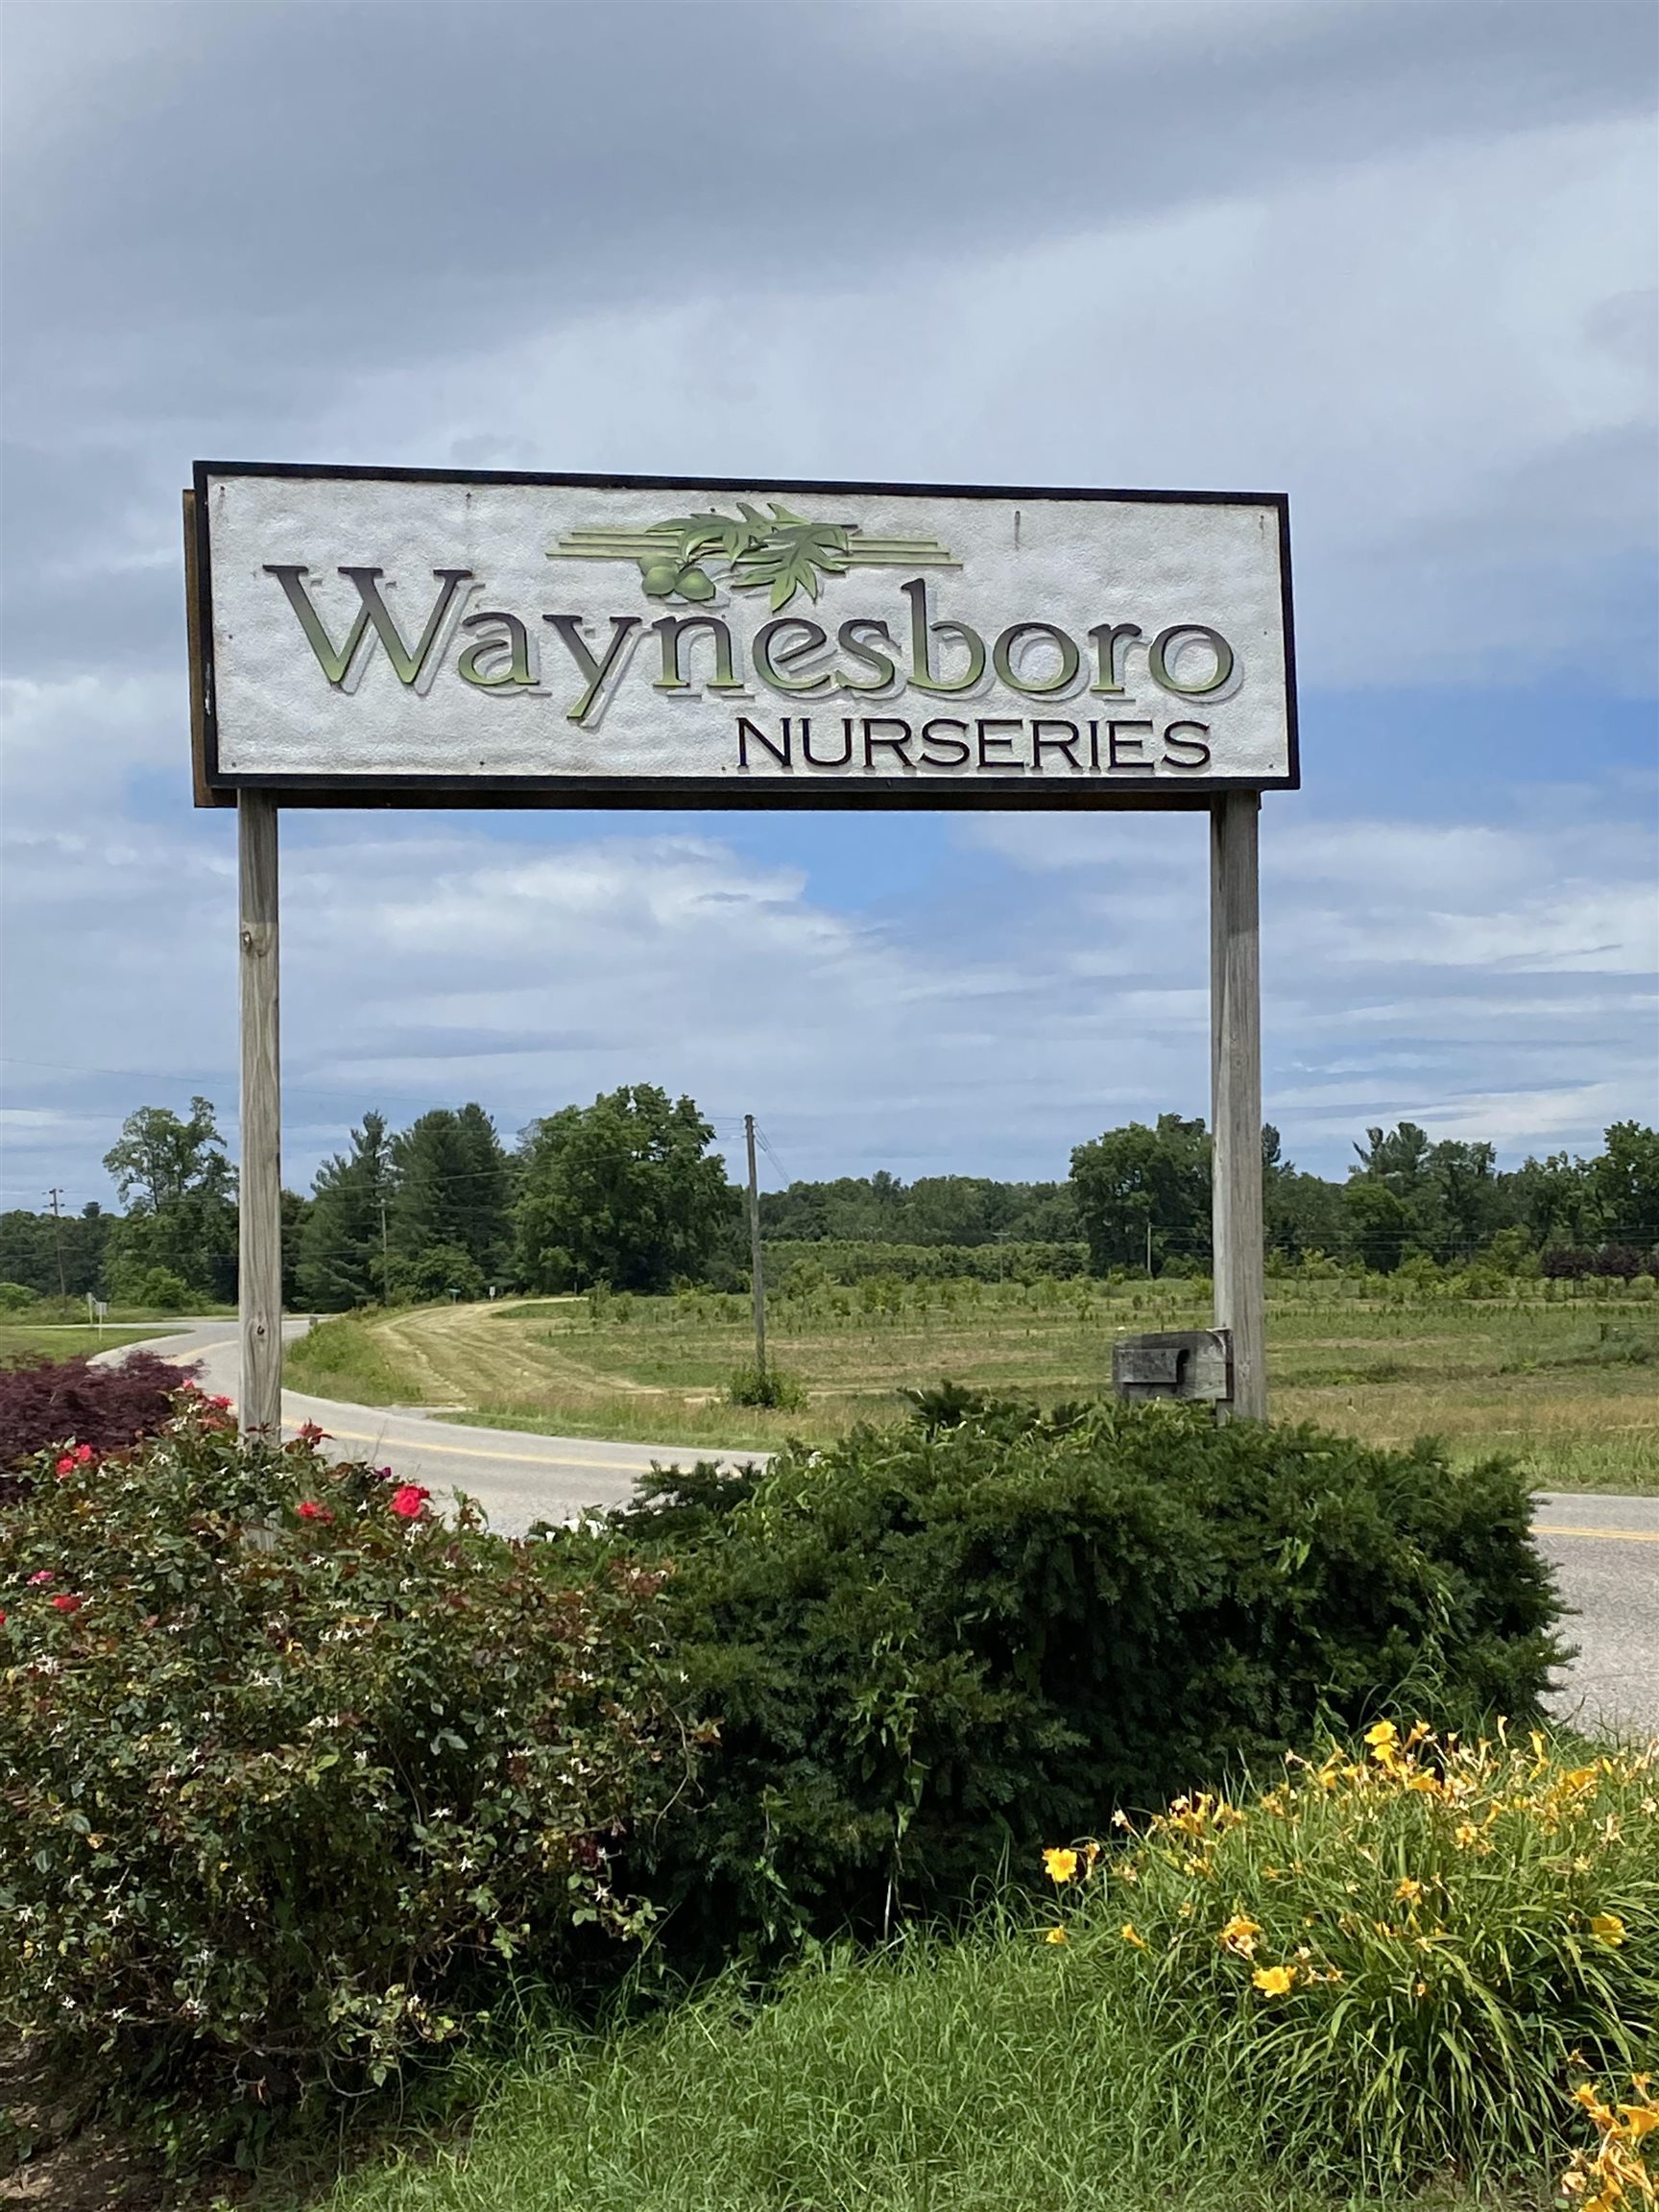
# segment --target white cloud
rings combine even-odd
[[[1549,668],[1617,688],[1650,682],[1651,640],[1619,565],[1650,561],[1656,537],[1654,380],[1641,348],[1655,261],[1652,128],[1638,120],[1555,126],[1294,178],[1219,199],[886,276],[865,290],[732,283],[715,262],[698,300],[551,319],[538,337],[367,375],[341,389],[316,427],[317,450],[363,457],[690,473],[827,474],[939,480],[1288,487],[1296,518],[1303,678],[1315,684],[1522,681]]]

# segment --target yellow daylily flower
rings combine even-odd
[[[1131,1922],[1123,1924],[1119,1932],[1122,1940],[1133,1947],[1143,1950],[1149,1947]]]
[[[1046,1934],[1045,1942],[1050,1944],[1064,1944],[1069,1940],[1066,1929],[1060,1926],[1051,1927]]]
[[[1058,1885],[1065,1885],[1074,1878],[1078,1863],[1078,1854],[1072,1849],[1047,1848],[1043,1853],[1044,1865],[1051,1880]]]
[[[1625,1926],[1619,1914],[1604,1912],[1593,1916],[1590,1923],[1591,1934],[1599,1940],[1612,1948],[1620,1947],[1625,1940]]]
[[[1223,1928],[1217,1937],[1218,1946],[1237,1956],[1247,1958],[1254,1955],[1256,1937],[1261,1934],[1261,1926],[1244,1914],[1235,1914]]]
[[[1272,1997],[1286,1995],[1293,1988],[1295,1978],[1294,1969],[1284,1966],[1257,1968],[1252,1977],[1253,1985],[1265,1995]]]

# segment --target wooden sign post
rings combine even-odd
[[[1211,970],[1213,1264],[1214,1323],[1232,1337],[1233,1415],[1265,1420],[1267,1412],[1264,1323],[1258,829],[1260,803],[1257,793],[1239,791],[1216,799],[1211,811]]]
[[[240,1353],[239,1422],[243,1431],[279,1439],[282,1353],[278,932],[278,807],[274,796],[246,790],[238,795],[240,1026],[239,1289]]]

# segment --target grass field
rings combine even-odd
[[[42,1354],[54,1358],[66,1358],[176,1333],[160,1323],[97,1327],[82,1325],[46,1325],[8,1320],[0,1323],[0,1368],[24,1358]]]
[[[724,1387],[753,1349],[747,1298],[705,1292],[660,1298],[594,1297],[398,1310],[328,1321],[289,1354],[293,1386],[361,1403],[420,1405],[504,1427],[651,1442],[768,1448],[794,1434],[819,1441],[897,1410],[900,1391],[942,1379],[1056,1399],[1109,1389],[1113,1337],[1126,1331],[1204,1326],[1209,1313],[1185,1286],[1040,1285],[867,1286],[774,1300],[768,1314],[771,1357],[806,1393],[803,1407],[782,1413],[730,1405]],[[1357,1297],[1346,1283],[1273,1289],[1269,1303],[1269,1362],[1275,1419],[1307,1420],[1381,1444],[1441,1435],[1460,1461],[1501,1450],[1523,1457],[1541,1487],[1659,1493],[1659,1307],[1628,1296],[1479,1301],[1403,1294]]]

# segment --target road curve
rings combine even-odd
[[[349,1455],[387,1465],[402,1479],[424,1483],[439,1501],[460,1491],[477,1500],[502,1533],[522,1533],[533,1522],[564,1520],[583,1509],[625,1503],[650,1467],[710,1458],[734,1466],[764,1455],[538,1435],[438,1421],[415,1409],[370,1407],[284,1390],[283,1430],[292,1435],[305,1422],[317,1425]],[[1552,1702],[1560,1717],[1589,1727],[1659,1735],[1659,1498],[1580,1493],[1542,1493],[1534,1531],[1572,1610],[1566,1631],[1580,1648]],[[196,1365],[202,1387],[235,1401],[239,1344],[235,1322],[221,1320],[177,1322],[174,1334],[144,1346],[175,1363]],[[285,1321],[286,1341],[305,1334],[308,1321]],[[96,1356],[103,1361],[119,1361],[132,1345]]]
[[[309,1422],[319,1428],[349,1456],[390,1467],[398,1479],[425,1484],[439,1501],[460,1491],[483,1503],[493,1526],[504,1533],[520,1534],[534,1522],[563,1520],[586,1508],[625,1504],[653,1465],[688,1464],[702,1457],[735,1466],[761,1455],[541,1435],[438,1421],[419,1409],[368,1407],[284,1389],[281,1426],[288,1436]],[[132,1350],[144,1348],[176,1364],[194,1367],[202,1389],[236,1401],[240,1341],[234,1321],[183,1319],[168,1336],[97,1355],[99,1361],[118,1362]],[[291,1342],[307,1333],[307,1320],[285,1320],[284,1340]]]

